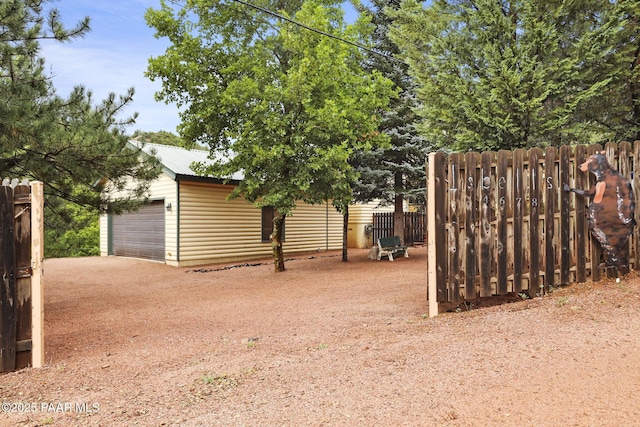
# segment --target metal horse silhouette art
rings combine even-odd
[[[636,222],[634,218],[635,202],[630,182],[609,165],[603,151],[592,155],[579,167],[582,172],[589,171],[595,175],[596,179],[595,185],[587,190],[572,188],[564,183],[564,190],[583,197],[593,197],[592,201],[588,208],[587,218],[589,228],[592,234],[599,242],[604,252],[604,264],[599,267],[613,267],[618,271],[622,268],[628,268],[628,242]]]

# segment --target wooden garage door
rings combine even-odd
[[[126,213],[112,217],[112,241],[113,255],[148,259],[160,261],[165,261],[165,221],[164,200],[159,201],[154,201],[149,205],[142,207],[139,211]]]

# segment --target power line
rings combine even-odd
[[[242,0],[233,0],[233,1],[260,11],[282,20],[286,21],[307,30],[339,41],[353,46],[373,54],[381,56],[393,61],[402,62],[402,61],[390,55],[375,50],[362,45],[312,27],[294,20],[278,13]],[[180,7],[179,0],[169,0],[169,2]]]
[[[245,5],[291,23],[298,26],[321,35],[335,39],[371,53],[395,60],[395,58],[384,53],[379,52],[351,41],[347,40],[335,35],[316,29],[277,13],[256,5],[247,2],[243,0],[232,0],[238,3]]]

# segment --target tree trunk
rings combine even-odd
[[[285,218],[285,216],[280,214],[276,212],[274,216],[273,223],[273,233],[271,237],[271,241],[273,254],[275,271],[276,273],[280,272],[285,271],[285,262],[283,250],[282,240],[284,228],[283,226]]]
[[[405,245],[404,233],[405,224],[404,226],[403,194],[396,194],[394,202],[394,235],[399,236],[401,244]]]
[[[343,231],[342,254],[342,261],[344,262],[348,261],[348,248],[347,250],[348,242],[348,227],[349,213],[348,206],[343,214]]]

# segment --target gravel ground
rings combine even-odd
[[[133,426],[607,426],[638,425],[640,413],[637,397],[640,393],[640,278],[634,273],[620,283],[610,280],[575,285],[554,291],[550,296],[457,313],[445,313],[430,320],[426,315],[426,248],[412,248],[409,257],[392,262],[367,260],[367,250],[349,250],[350,262],[343,263],[338,253],[324,253],[287,260],[287,272],[275,274],[268,259],[258,265],[216,270],[217,266],[198,271],[131,259],[107,258],[48,259],[45,263],[45,367],[0,375],[1,426]]]

